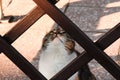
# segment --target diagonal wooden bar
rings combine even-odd
[[[31,25],[35,23],[39,18],[45,14],[45,13],[40,7],[36,7],[32,10],[19,22],[8,32],[3,36],[4,39],[11,44],[13,42],[22,34],[29,28],[31,27]]]
[[[14,61],[14,65],[15,64],[28,76],[31,80],[47,80],[36,68],[35,69],[33,65],[32,67],[32,64],[25,59],[21,54],[10,45],[0,36],[0,49],[3,53],[4,51],[4,53],[13,63]]]
[[[35,7],[32,11],[31,9],[31,12],[27,13],[29,14],[27,15],[18,23],[6,34],[2,37],[0,35],[0,52],[2,52],[18,67],[32,80],[36,79],[37,80],[46,80],[46,79],[33,65],[28,61],[15,49],[10,44],[13,42],[22,34],[29,28],[30,28],[30,26],[36,22],[39,18],[45,14],[43,10],[39,7]],[[52,3],[52,0],[51,2],[52,4],[56,3],[57,1],[54,0],[54,3]]]
[[[13,42],[22,34],[29,28],[32,26],[30,25],[32,25],[41,17],[46,13],[39,7],[37,6],[32,10],[20,21],[8,32],[2,37],[7,41],[7,42],[11,44]],[[60,0],[48,0],[50,3],[54,5],[55,4]]]
[[[95,44],[102,50],[103,50],[109,46],[107,45],[109,45],[113,42],[119,38],[120,38],[120,23],[119,23],[108,32],[99,39]]]
[[[84,51],[85,52],[80,53],[83,55],[81,55],[75,59],[69,64],[64,68],[50,80],[57,80],[55,79],[61,80],[61,78],[66,80],[67,79],[71,76],[86,64],[91,60],[94,58],[90,56]],[[120,35],[120,23],[118,24],[103,36],[96,42],[95,41],[96,46],[98,46],[102,49],[100,50],[104,50],[106,48],[116,40],[119,39]],[[111,37],[112,37],[110,41],[109,38]],[[107,45],[102,45],[105,44]]]
[[[45,0],[34,0],[34,2],[44,10],[47,14],[61,26],[74,40],[78,42],[78,44],[82,46],[88,53],[89,51],[89,54],[88,55],[93,57],[107,70],[117,79],[119,80],[120,78],[120,67],[106,54],[95,45],[92,40],[89,39],[88,36],[85,35],[76,25],[61,12],[57,7],[53,6]],[[72,32],[74,33],[71,33]]]
[[[9,35],[11,33],[12,30],[10,31],[6,34],[7,36],[4,36],[4,38],[6,38],[8,42],[9,41],[8,38],[10,38],[10,43],[12,43],[14,40],[17,39],[25,30],[23,30],[24,31],[15,36],[15,35],[13,35],[13,38]],[[82,58],[80,60],[83,61],[83,60],[86,60],[83,62],[83,66],[85,63],[84,63],[86,61],[86,63],[89,62],[93,58],[88,55],[88,54],[84,54],[82,56],[78,56]],[[98,45],[102,45],[100,46],[102,48],[107,45],[105,45],[103,46],[104,42],[102,42],[103,41],[105,40],[106,42],[108,42],[108,44],[111,44],[111,43],[109,43],[109,41],[108,40],[109,38],[107,38],[107,36],[105,36],[105,38],[101,39],[102,40],[101,43],[98,42],[97,47]],[[20,25],[22,25],[22,24],[19,25],[19,28],[16,28],[15,31],[14,30],[12,34],[15,34],[16,33],[16,29],[18,30],[20,30],[22,26],[20,26]],[[26,26],[29,23],[23,24],[23,26]],[[56,79],[54,78],[54,80],[58,79],[57,80],[61,80],[61,79],[57,78]],[[43,9],[42,12],[44,12]],[[80,63],[80,61],[77,62]],[[78,65],[81,65],[81,64],[78,64]],[[34,23],[30,24],[31,25]],[[27,21],[28,19],[26,19]],[[120,28],[118,30],[120,30]],[[116,33],[116,31],[114,31]],[[77,65],[76,63],[75,65]],[[118,35],[120,35],[118,34]],[[20,35],[18,36],[18,35]],[[16,37],[14,38],[14,37]],[[73,61],[73,62],[75,62]],[[37,7],[36,7],[37,8]],[[25,20],[25,19],[24,19]],[[37,19],[36,19],[37,20]],[[33,20],[34,21],[34,20]],[[26,21],[25,22],[26,22]],[[17,25],[18,26],[18,25]],[[27,26],[28,27],[28,26]],[[27,30],[27,29],[26,30]],[[117,29],[116,30],[117,30]],[[120,32],[120,31],[119,31]],[[114,35],[113,35],[114,36]],[[100,41],[100,40],[99,40]],[[97,42],[96,42],[97,43]],[[79,59],[79,58],[78,59]],[[71,65],[71,64],[70,64]],[[63,79],[63,78],[62,79]]]

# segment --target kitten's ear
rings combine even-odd
[[[61,31],[63,31],[63,30],[59,25],[58,29]]]
[[[51,31],[56,29],[58,26],[53,26],[51,30]]]

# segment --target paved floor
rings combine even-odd
[[[78,26],[82,30],[94,41],[98,40],[98,39],[113,27],[120,22],[120,1],[118,0],[61,0],[55,5],[58,7]],[[54,26],[57,24],[49,17],[50,16],[45,15],[39,20],[28,30],[19,38],[12,44],[22,55],[26,58],[37,68],[37,63],[39,59],[38,58],[38,54],[37,54],[41,47],[42,39],[47,32]],[[26,75],[13,64],[4,54],[0,54],[0,80],[29,80]],[[36,6],[36,4],[31,0],[13,0],[12,4],[7,7],[6,5],[7,5],[9,0],[3,0],[3,4],[4,12],[5,16],[9,16],[12,15],[16,17],[16,18],[20,18],[28,13],[32,8]],[[98,80],[116,80],[94,60],[93,60],[89,63],[90,65],[91,71],[94,73],[97,79]],[[118,50],[120,43],[120,39],[118,40],[105,50],[105,52],[115,60],[117,61]],[[7,20],[3,20],[1,24],[0,25],[0,34],[3,35],[11,29],[20,19],[17,21],[12,23],[8,23],[8,18]],[[76,48],[80,50],[78,51],[84,51],[81,49],[82,48],[77,46]]]

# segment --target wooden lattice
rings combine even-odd
[[[24,32],[33,24],[42,16],[45,14],[47,14],[57,23],[75,40],[78,44],[82,46],[85,50],[81,55],[74,60],[57,74],[50,79],[52,80],[66,80],[82,67],[83,65],[87,64],[90,60],[94,59],[100,63],[106,70],[118,80],[120,80],[120,67],[104,52],[102,51],[105,49],[109,46],[120,37],[120,24],[118,24],[103,36],[97,41],[95,43],[88,38],[83,31],[82,31],[67,17],[55,6],[53,5],[58,1],[52,0],[48,0],[50,1],[44,0],[32,0],[38,5],[32,10],[18,23],[8,32],[3,36],[0,36],[0,50],[18,67],[32,80],[46,80],[46,79],[37,69],[32,66],[32,64],[25,59],[11,44],[12,43]]]

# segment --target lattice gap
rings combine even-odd
[[[77,57],[73,62],[72,60],[72,64],[70,64],[53,77],[51,80],[65,80],[68,78],[80,68],[94,58],[95,59],[108,71],[118,80],[120,79],[120,75],[119,77],[120,71],[120,67],[107,55],[102,51],[105,49],[109,46],[115,41],[119,38],[120,32],[120,24],[117,24],[114,28],[110,30],[104,35],[101,38],[94,42],[87,36],[68,18],[54,6],[49,3],[45,0],[32,0],[39,6],[37,6],[26,16],[19,22],[7,33],[4,36],[0,36],[0,50],[13,62],[32,80],[34,80],[36,77],[36,80],[46,80],[46,78],[41,74],[40,74],[38,70],[31,65],[32,64],[25,59],[11,44],[23,33],[42,16],[46,13],[62,27],[75,41],[83,47],[86,51],[83,51],[81,56]],[[21,26],[23,27],[21,31],[20,32]],[[78,66],[73,66],[76,65]],[[91,68],[93,67],[92,65]],[[66,27],[67,25],[67,29]],[[114,39],[113,37],[114,35]],[[74,33],[71,33],[72,32]]]

